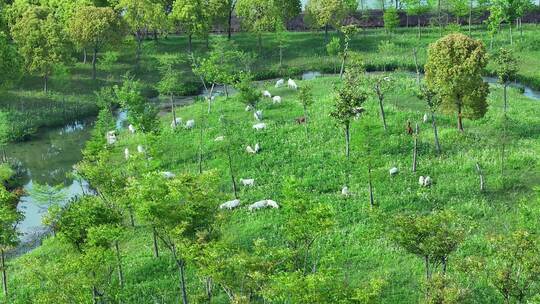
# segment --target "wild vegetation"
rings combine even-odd
[[[534,303],[540,300],[540,244],[538,220],[540,197],[540,106],[510,84],[517,79],[533,87],[540,87],[537,27],[520,23],[530,3],[494,1],[488,25],[462,27],[441,21],[448,10],[461,19],[473,13],[469,2],[445,1],[446,9],[419,2],[383,3],[385,28],[366,30],[353,25],[341,26],[358,3],[350,0],[307,1],[305,18],[320,32],[293,33],[286,30],[285,23],[301,12],[301,1],[266,0],[204,1],[119,0],[114,3],[47,1],[38,4],[17,0],[5,6],[1,27],[7,31],[0,39],[0,69],[13,73],[0,76],[4,88],[0,116],[0,147],[35,133],[40,128],[97,113],[92,133],[72,174],[88,182],[88,190],[68,201],[56,186],[35,184],[30,194],[47,209],[42,223],[50,232],[38,248],[16,257],[8,254],[20,243],[17,227],[24,215],[15,207],[22,193],[13,182],[14,170],[2,160],[0,167],[0,264],[3,286],[2,301],[9,303],[484,303]],[[247,32],[226,36],[210,34],[216,24],[230,34],[232,13],[239,15]],[[417,29],[399,28],[399,10],[417,19]],[[436,13],[438,22],[421,28],[420,16],[429,11]],[[324,73],[313,79],[299,79],[304,70]],[[188,105],[177,101],[178,96],[200,94]],[[121,127],[115,117],[120,108],[128,119]],[[482,76],[497,75],[498,83],[487,85]],[[522,35],[510,34],[515,23]]]

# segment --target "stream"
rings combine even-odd
[[[23,177],[24,188],[27,194],[21,198],[18,208],[24,215],[24,219],[18,226],[22,235],[21,240],[25,249],[19,250],[27,251],[39,244],[43,235],[47,232],[41,222],[43,216],[46,212],[46,207],[30,195],[34,183],[53,185],[62,185],[62,190],[65,195],[64,203],[88,190],[88,184],[84,181],[77,180],[71,174],[74,165],[82,160],[81,151],[89,138],[95,120],[92,118],[68,124],[64,127],[44,129],[36,137],[29,141],[9,144],[6,150],[7,156],[19,164],[20,171],[24,172]],[[540,92],[518,83],[511,86],[516,87],[523,87],[524,95],[532,99],[540,100]],[[116,129],[123,128],[127,118],[126,112],[117,112],[116,117]],[[196,96],[175,98],[175,104],[180,106],[192,103]],[[319,72],[310,71],[302,75],[302,80],[308,80],[324,76]],[[159,100],[160,114],[165,114],[170,106],[165,100]],[[497,78],[488,77],[484,79],[490,83],[496,83]],[[223,93],[218,90],[217,94]]]

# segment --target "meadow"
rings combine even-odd
[[[122,131],[118,142],[104,154],[101,160],[113,172],[128,172],[132,166],[148,166],[160,171],[199,173],[199,156],[204,171],[213,171],[217,178],[221,201],[233,199],[225,144],[230,144],[233,168],[237,178],[255,178],[255,187],[240,187],[241,208],[231,211],[220,211],[222,240],[235,251],[254,253],[254,243],[263,240],[272,251],[261,254],[265,256],[277,255],[288,246],[285,231],[295,201],[288,197],[287,189],[293,184],[305,200],[331,207],[333,225],[314,242],[314,255],[320,272],[331,274],[327,279],[315,277],[303,287],[316,286],[318,300],[304,303],[342,303],[329,297],[348,290],[374,292],[369,302],[363,298],[345,303],[417,303],[424,297],[423,260],[402,250],[391,239],[395,216],[402,213],[425,213],[437,210],[453,210],[467,225],[466,237],[449,261],[448,274],[468,291],[463,303],[500,303],[504,300],[490,282],[489,263],[491,237],[525,227],[534,234],[540,232],[537,225],[540,175],[540,103],[523,96],[518,90],[510,89],[506,147],[505,176],[501,175],[502,88],[497,85],[491,86],[488,113],[480,120],[465,120],[465,133],[457,131],[455,115],[438,113],[437,118],[442,149],[440,157],[435,153],[431,125],[421,120],[428,107],[415,95],[416,81],[410,73],[399,69],[388,73],[394,84],[384,100],[389,130],[383,130],[376,97],[373,93],[365,106],[366,111],[359,120],[353,122],[350,160],[345,157],[343,131],[329,115],[334,103],[334,85],[340,82],[339,78],[331,76],[298,82],[299,86],[312,85],[315,102],[309,109],[308,132],[294,120],[303,115],[297,92],[286,88],[275,89],[273,81],[258,82],[259,87],[283,98],[281,105],[264,98],[258,107],[263,110],[266,130],[255,131],[253,113],[245,111],[237,96],[216,98],[209,113],[207,103],[202,101],[179,109],[177,115],[185,120],[195,119],[195,129],[170,129],[171,114],[162,117],[162,131],[158,136]],[[10,262],[11,303],[92,303],[91,283],[75,261],[80,258],[62,239],[50,237],[39,248]],[[178,281],[170,254],[163,247],[159,259],[152,255],[152,230],[142,223],[124,233],[120,241],[125,278],[124,287],[120,289],[115,275],[104,286],[110,302],[135,303],[174,303],[178,301]],[[306,44],[305,48],[293,48],[299,52],[317,52],[303,58],[290,52],[285,65],[302,70],[312,70],[333,62],[322,56],[324,46],[314,47],[322,37],[306,33],[294,33],[295,40]],[[385,61],[374,50],[382,38],[373,31],[355,40],[355,48],[363,51],[369,68]],[[217,283],[245,281],[246,287],[265,270],[248,268],[250,259],[236,256],[239,269],[237,276],[216,278]],[[187,279],[190,301],[203,304],[203,274],[188,265]],[[413,137],[406,132],[407,120],[420,126],[417,173],[411,172]],[[274,199],[281,207],[250,213],[245,206],[261,199]],[[143,145],[150,160],[124,159],[124,148],[135,151],[138,145]],[[395,52],[397,68],[410,69],[410,55]],[[368,167],[370,167],[376,207],[370,207],[368,188]],[[252,299],[254,303],[264,303],[265,290],[272,287],[262,284]],[[216,287],[212,303],[229,303],[225,292]],[[476,163],[482,167],[486,180],[486,191],[480,191]],[[418,185],[419,175],[433,177],[434,183],[430,188]],[[412,48],[412,43],[396,34],[397,45],[404,49]],[[261,151],[254,155],[245,152],[245,146],[261,143]],[[158,48],[174,49],[176,38],[158,43]],[[340,195],[343,185],[350,187],[351,196]],[[425,34],[424,43],[436,38],[438,33]],[[536,71],[524,69],[520,75],[527,77]],[[395,177],[388,174],[391,167],[400,169]],[[218,136],[225,136],[225,142],[215,141]],[[215,257],[216,264],[226,257]],[[235,40],[242,45],[242,35]],[[275,303],[296,303],[290,300]],[[321,58],[309,58],[318,53]]]

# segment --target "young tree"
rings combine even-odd
[[[152,187],[144,186],[135,183],[133,187],[135,195],[152,195],[155,199],[142,199],[137,207],[137,211],[141,218],[155,227],[158,236],[171,253],[178,270],[182,300],[183,304],[188,304],[188,295],[186,287],[185,270],[187,258],[191,249],[197,246],[201,239],[210,232],[215,218],[217,207],[217,192],[215,188],[216,183],[215,176],[208,174],[204,174],[197,176],[183,175],[171,180],[167,180],[159,174],[149,174],[143,178],[151,181]],[[159,189],[159,195],[154,191]]]
[[[281,68],[283,65],[283,53],[285,49],[289,46],[290,41],[286,27],[280,23],[276,26],[276,40],[279,51],[279,67]]]
[[[390,89],[391,85],[391,78],[387,76],[383,75],[379,76],[376,76],[374,79],[373,88],[379,102],[379,105],[381,117],[383,124],[384,130],[386,131],[387,130],[387,126],[385,113],[384,108],[384,96],[386,92]]]
[[[489,90],[488,84],[483,81],[482,76],[483,70],[487,64],[487,58],[485,48],[482,42],[473,39],[462,34],[452,34],[444,37],[429,46],[428,53],[428,59],[425,66],[427,86],[439,95],[442,99],[442,105],[448,109],[453,109],[457,112],[458,122],[458,130],[463,131],[463,127],[462,118],[464,114],[472,118],[479,118],[484,116],[487,111],[488,105],[486,101]]]
[[[124,36],[124,25],[119,15],[111,7],[100,7],[86,6],[77,10],[69,22],[68,30],[73,40],[79,45],[85,48],[92,50],[92,78],[96,81],[96,73],[97,57],[98,53],[102,48],[120,41]]]
[[[495,35],[499,32],[501,24],[504,20],[504,13],[501,7],[502,6],[494,5],[490,8],[490,14],[488,18],[485,22],[487,23],[487,27],[490,38],[490,50],[492,50],[494,41]]]
[[[509,235],[497,238],[492,242],[493,255],[490,263],[487,269],[487,274],[491,284],[501,293],[505,303],[526,303],[530,300],[532,296],[538,294],[540,287],[537,282],[540,280],[540,243],[536,235],[524,230],[519,230]]]
[[[23,15],[17,22],[12,29],[12,34],[15,41],[24,60],[25,69],[32,74],[36,74],[44,78],[44,91],[47,92],[48,88],[48,80],[54,69],[58,65],[68,62],[70,58],[70,45],[60,24],[48,9],[40,7],[33,7],[26,11]]]
[[[256,110],[259,102],[262,96],[261,92],[253,86],[252,81],[251,75],[246,73],[241,75],[239,80],[236,85],[236,89],[239,91],[238,96],[238,100],[247,106],[252,108],[252,109]]]
[[[193,49],[192,41],[193,35],[205,35],[210,29],[211,24],[206,5],[204,5],[203,0],[175,0],[171,16],[172,16],[173,20],[177,22],[182,30],[188,37],[189,52],[191,53]]]
[[[354,37],[354,35],[358,33],[358,28],[354,25],[350,25],[346,26],[343,26],[341,29],[342,34],[343,32],[344,38],[344,49],[341,55],[342,55],[342,61],[340,75],[340,79],[341,77],[342,79],[345,66],[349,51],[349,46],[350,42]]]
[[[312,21],[314,26],[320,28],[325,27],[325,40],[328,41],[328,33],[329,27],[340,28],[345,17],[352,11],[356,10],[358,4],[356,0],[353,1],[349,0],[309,0],[305,6],[306,17]]]
[[[341,40],[337,37],[333,37],[330,42],[326,45],[326,50],[327,52],[330,57],[338,57],[339,54],[341,50]],[[337,64],[334,64],[334,73],[337,73]]]
[[[507,89],[510,82],[516,78],[518,70],[518,65],[517,60],[511,50],[505,48],[501,48],[495,58],[497,65],[496,71],[498,78],[498,82],[503,86],[504,92],[504,112],[506,116],[507,110]]]
[[[14,195],[5,189],[3,185],[0,185],[0,265],[2,272],[2,282],[4,297],[8,298],[8,292],[7,271],[6,258],[5,254],[7,250],[17,245],[19,241],[19,233],[17,229],[17,224],[22,220],[23,216],[16,210],[17,199]]]
[[[310,120],[308,116],[308,109],[314,102],[314,97],[312,92],[313,88],[311,85],[305,84],[307,85],[302,85],[299,90],[298,97],[299,101],[303,108],[303,110],[305,121],[304,125],[305,127],[306,137],[308,137],[309,139],[308,128],[308,124]]]
[[[329,115],[336,120],[336,122],[344,128],[346,153],[347,159],[350,157],[350,126],[353,120],[358,118],[364,110],[362,107],[363,104],[368,98],[367,94],[359,84],[364,72],[363,65],[358,55],[352,53],[351,62],[345,73],[345,76],[341,85],[335,87],[335,101],[334,108]]]
[[[404,1],[406,5],[406,11],[408,16],[416,16],[417,18],[418,39],[422,38],[421,37],[421,21],[420,17],[431,9],[431,5],[429,1],[425,0],[408,0]]]
[[[157,84],[157,88],[160,93],[161,94],[170,98],[171,110],[173,117],[173,124],[176,129],[177,126],[176,111],[175,107],[174,96],[183,85],[182,76],[181,72],[176,69],[176,67],[179,62],[178,56],[166,56],[160,58],[160,67],[161,79],[159,83]]]
[[[393,8],[390,8],[384,12],[383,18],[384,22],[384,27],[387,33],[392,33],[398,28],[400,24],[400,20],[399,15],[397,9]]]
[[[406,251],[412,254],[416,255],[424,260],[426,279],[430,280],[437,267],[441,266],[442,273],[445,274],[448,266],[449,255],[456,250],[465,237],[466,231],[462,222],[455,214],[449,211],[440,211],[425,215],[400,215],[395,218],[392,237],[395,242]]]
[[[424,85],[422,85],[419,94],[419,98],[425,101],[431,113],[432,128],[434,133],[434,138],[436,151],[439,156],[441,153],[441,148],[439,140],[435,114],[438,110],[440,106],[442,101],[440,97],[431,89]]]
[[[142,51],[142,46],[148,25],[151,23],[154,3],[150,0],[119,0],[116,8],[123,12],[123,17],[126,22],[128,27],[135,37],[137,46],[136,51],[136,61],[138,66],[140,62]]]

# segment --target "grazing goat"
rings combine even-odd
[[[263,91],[263,97],[269,98],[273,98],[272,97],[271,93],[267,90]]]
[[[246,112],[252,111],[253,109],[254,108],[250,105],[247,105],[245,109]]]
[[[219,142],[220,141],[224,141],[225,137],[223,136],[219,136],[215,138],[214,141]]]
[[[298,88],[298,87],[295,81],[289,78],[288,83],[288,88],[295,90],[299,89]]]
[[[164,178],[168,179],[172,179],[176,177],[176,174],[173,173],[168,171],[163,172],[161,173]]]
[[[137,148],[138,153],[142,153],[141,154],[145,153],[145,150],[143,146],[142,145],[138,145]]]
[[[423,117],[423,122],[426,123],[429,121],[429,118],[427,113],[425,113]]]
[[[240,183],[244,186],[249,187],[253,187],[255,182],[255,180],[253,179],[240,179]]]
[[[128,129],[133,135],[136,131],[135,128],[131,123],[128,127]]]
[[[262,130],[266,128],[266,124],[264,123],[261,123],[253,125],[253,129],[258,130]]]
[[[394,167],[390,169],[389,172],[391,176],[395,175],[399,173],[399,169],[396,167]]]
[[[278,88],[284,85],[285,82],[284,79],[280,79],[276,82],[275,87]]]
[[[195,121],[192,119],[193,120],[188,120],[185,125],[185,128],[188,129],[193,129],[195,125]]]
[[[251,146],[247,146],[246,149],[247,152],[251,154],[257,154],[260,150],[260,145],[257,143],[254,147],[253,149]]]
[[[124,156],[126,160],[128,160],[130,156],[130,153],[128,148],[125,148],[124,152]]]
[[[235,200],[229,201],[224,203],[220,205],[219,209],[226,209],[231,210],[238,207],[240,204],[240,200],[236,199]]]
[[[341,192],[342,195],[345,196],[350,196],[351,193],[350,192],[349,188],[347,186],[343,186]]]
[[[106,136],[107,144],[112,145],[116,143],[117,141],[116,132],[114,131],[109,131]]]
[[[279,207],[278,203],[272,200],[263,200],[256,202],[249,206],[249,211],[253,211],[261,209],[270,207],[275,209],[279,208]]]
[[[282,102],[282,98],[279,96],[274,96],[272,100],[273,104],[278,104]]]
[[[262,121],[263,119],[263,111],[261,110],[257,110],[254,114],[254,118],[258,121]]]
[[[174,128],[177,126],[182,124],[182,118],[175,118],[177,119],[173,119],[173,121],[171,123],[171,127]]]
[[[420,185],[424,187],[428,187],[432,185],[432,181],[431,177],[427,176],[426,177],[422,176],[420,176],[419,181],[419,185]]]

